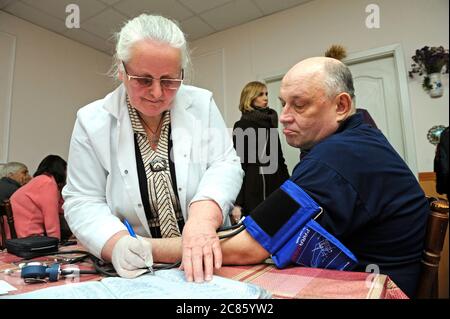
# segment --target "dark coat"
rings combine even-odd
[[[21,185],[16,181],[12,179],[7,177],[4,177],[0,179],[0,202],[3,202],[3,200],[8,200],[15,191],[20,188]]]
[[[440,194],[446,194],[448,197],[449,185],[449,126],[440,134],[440,140],[437,146],[434,161],[434,171],[436,174],[436,191]]]
[[[243,215],[247,215],[286,180],[289,178],[288,170],[282,153],[281,144],[277,129],[278,117],[275,111],[266,107],[265,109],[252,111],[243,113],[241,119],[235,123],[233,130],[233,143],[238,155],[241,159],[241,164],[245,174],[242,186],[237,198],[235,204],[241,206]],[[265,155],[261,156],[264,152],[265,148]],[[265,171],[266,173],[260,174]]]

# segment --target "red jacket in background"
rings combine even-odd
[[[62,211],[62,199],[56,182],[52,176],[44,175],[40,175],[35,177],[29,182],[20,188],[12,195],[10,199],[12,207],[15,227],[18,238],[34,235],[44,235],[61,238],[60,229],[59,215]]]

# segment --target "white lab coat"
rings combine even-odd
[[[102,99],[89,104],[78,111],[69,150],[67,184],[63,190],[65,216],[72,231],[85,247],[98,257],[107,240],[117,232],[126,229],[121,221],[125,217],[135,229],[136,234],[151,237],[140,194],[135,155],[134,137],[125,99],[126,93],[123,84]],[[228,214],[240,189],[243,176],[239,158],[234,150],[231,138],[225,124],[209,91],[190,86],[182,85],[178,91],[171,109],[171,120],[173,143],[173,159],[175,167],[178,194],[184,219],[188,219],[188,208],[191,202],[206,199],[212,199],[222,208],[225,225],[228,221]]]

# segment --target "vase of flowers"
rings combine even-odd
[[[437,47],[432,47],[424,46],[423,48],[416,50],[415,54],[411,59],[415,62],[411,64],[411,70],[408,75],[412,78],[416,73],[420,76],[424,76],[422,86],[430,95],[432,97],[439,97],[443,95],[443,88],[440,74],[449,72],[449,51],[441,46]]]
[[[428,75],[429,80],[427,81],[430,82],[426,85],[429,87],[429,92],[430,97],[436,98],[437,97],[441,97],[443,94],[443,88],[441,78],[441,74],[440,72],[436,72]]]

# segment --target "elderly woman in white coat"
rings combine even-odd
[[[182,263],[187,281],[203,281],[212,279],[213,269],[221,266],[222,256],[216,229],[228,222],[228,215],[242,183],[243,173],[226,126],[209,91],[182,84],[184,70],[189,59],[186,41],[182,32],[174,22],[163,17],[143,14],[127,22],[118,34],[116,50],[116,75],[122,82],[118,88],[107,96],[84,107],[78,111],[69,151],[67,184],[63,191],[65,216],[72,231],[84,246],[97,256],[111,262],[120,276],[130,278],[140,275],[152,264],[152,249],[149,238],[182,236]],[[132,237],[124,224],[124,220],[128,221],[138,236]]]

